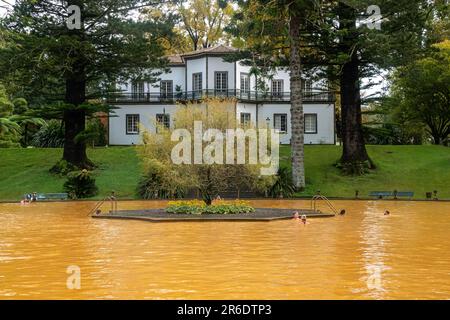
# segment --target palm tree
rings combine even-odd
[[[28,142],[29,130],[30,127],[40,127],[44,125],[45,125],[45,120],[41,118],[31,116],[21,115],[14,115],[10,117],[10,120],[18,124],[21,129],[21,131],[23,134],[23,139],[22,141],[24,146],[28,146]]]
[[[15,122],[9,118],[0,118],[0,136],[2,136],[8,134],[20,134],[21,130],[20,125]]]

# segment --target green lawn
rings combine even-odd
[[[0,149],[0,200],[18,200],[24,193],[36,191],[42,193],[62,192],[65,179],[57,175],[50,174],[48,170],[62,157],[62,149]],[[136,185],[140,174],[140,170],[139,161],[134,147],[112,147],[104,148],[88,149],[88,157],[98,165],[98,169],[95,172],[96,181],[101,193],[95,198],[101,198],[108,194],[112,190],[117,191],[121,198],[134,198]]]
[[[377,166],[376,170],[366,175],[357,177],[342,176],[337,168],[332,165],[340,158],[342,148],[334,146],[306,146],[305,155],[305,171],[307,187],[303,195],[313,195],[318,189],[325,195],[331,197],[353,197],[357,189],[361,197],[367,197],[370,191],[414,191],[417,199],[425,198],[425,193],[429,191],[438,190],[438,197],[450,198],[450,148],[439,146],[384,146],[372,145],[367,147],[370,156]],[[281,152],[282,162],[289,162],[289,148],[282,148]]]
[[[307,189],[298,196],[309,196],[314,194],[316,190],[321,190],[322,194],[332,197],[353,197],[355,190],[359,190],[361,196],[367,196],[369,191],[391,191],[395,189],[403,191],[414,191],[417,198],[424,198],[426,191],[439,190],[439,198],[450,198],[450,148],[435,146],[368,146],[369,153],[377,166],[377,170],[367,175],[360,177],[351,177],[341,176],[333,164],[340,156],[340,147],[320,145],[316,146],[306,146],[306,173]],[[48,173],[48,169],[60,158],[62,153],[62,149],[0,149],[0,200],[18,200],[25,192],[62,192],[63,178]],[[96,171],[97,184],[100,190],[100,194],[97,198],[103,197],[112,190],[116,191],[121,198],[135,198],[135,189],[140,173],[140,166],[135,147],[112,147],[104,148],[88,149],[88,156],[100,166]],[[289,147],[281,147],[281,163],[289,163]]]

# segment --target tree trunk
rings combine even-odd
[[[63,111],[63,120],[65,127],[65,139],[64,144],[63,159],[72,165],[81,169],[91,169],[94,165],[88,158],[86,152],[86,145],[85,141],[76,141],[76,137],[85,130],[85,126],[86,116],[85,111],[78,109],[78,106],[84,103],[86,99],[86,73],[85,69],[86,63],[86,56],[82,51],[72,50],[68,54],[73,60],[70,68],[64,75],[66,83],[65,103],[69,105],[67,110]],[[80,40],[84,40],[84,26],[82,22],[81,29],[68,30],[68,35],[74,39]],[[83,1],[77,0],[70,0],[67,5],[78,5],[81,9],[81,15],[83,18]]]
[[[345,4],[339,3],[339,17],[340,29],[347,30],[341,41],[341,51],[350,55],[349,61],[344,64],[340,75],[341,121],[341,130],[343,146],[343,153],[341,159],[341,164],[354,164],[369,161],[369,166],[373,166],[366,150],[362,126],[360,87],[359,60],[357,46],[356,13],[355,9]]]
[[[63,119],[65,126],[65,140],[63,156],[63,160],[79,168],[88,169],[92,168],[93,164],[88,158],[86,152],[86,145],[84,141],[76,141],[76,136],[85,130],[85,112],[81,110],[77,110],[76,107],[84,102],[85,102],[85,96],[86,84],[82,75],[72,79],[66,80],[66,91],[65,102],[74,106],[68,110],[64,110]]]
[[[441,137],[437,135],[433,135],[433,141],[435,145],[439,145],[443,142],[441,142]]]
[[[302,94],[301,66],[300,49],[300,28],[302,23],[300,15],[297,13],[293,13],[290,18],[289,30],[291,43],[290,46],[290,85],[291,115],[291,148],[292,176],[293,184],[297,190],[303,190],[305,186],[304,155],[304,120]]]

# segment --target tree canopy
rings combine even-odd
[[[434,144],[445,144],[450,134],[450,41],[447,40],[432,46],[435,50],[431,55],[413,62],[406,66],[398,69],[393,76],[393,96],[397,98],[399,104],[395,107],[398,108],[397,112],[402,112],[406,119],[418,121],[426,125],[426,130],[433,138]]]
[[[87,159],[85,142],[81,137],[85,128],[85,117],[99,111],[108,111],[109,107],[98,101],[91,100],[99,97],[108,90],[110,85],[125,79],[142,79],[150,82],[155,81],[158,75],[154,70],[164,68],[166,61],[163,57],[164,50],[159,39],[172,35],[173,22],[164,20],[140,21],[131,17],[134,10],[155,4],[151,1],[129,0],[125,1],[105,0],[89,1],[72,0],[63,2],[54,0],[35,1],[31,0],[17,0],[12,11],[2,22],[1,26],[5,31],[6,44],[0,51],[0,66],[1,74],[21,85],[24,97],[29,98],[31,104],[44,102],[42,113],[52,117],[62,118],[65,125],[65,141],[63,159],[77,167],[92,167],[92,162]],[[79,26],[69,28],[68,20],[77,18],[71,10],[71,5],[79,8]]]

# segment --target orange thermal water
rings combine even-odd
[[[38,203],[34,205],[0,204],[0,299],[102,299],[106,298],[137,299],[349,299],[414,299],[419,298],[450,299],[450,202],[333,201],[338,209],[345,208],[348,215],[331,218],[310,219],[306,226],[294,221],[262,222],[205,222],[153,223],[138,221],[92,219],[86,216],[95,202]],[[308,208],[308,201],[252,201],[258,207]],[[81,290],[71,290],[66,286],[68,266],[79,266],[81,273]],[[166,202],[133,202],[119,202],[119,209],[162,207]],[[386,208],[391,212],[390,216],[382,215]]]

